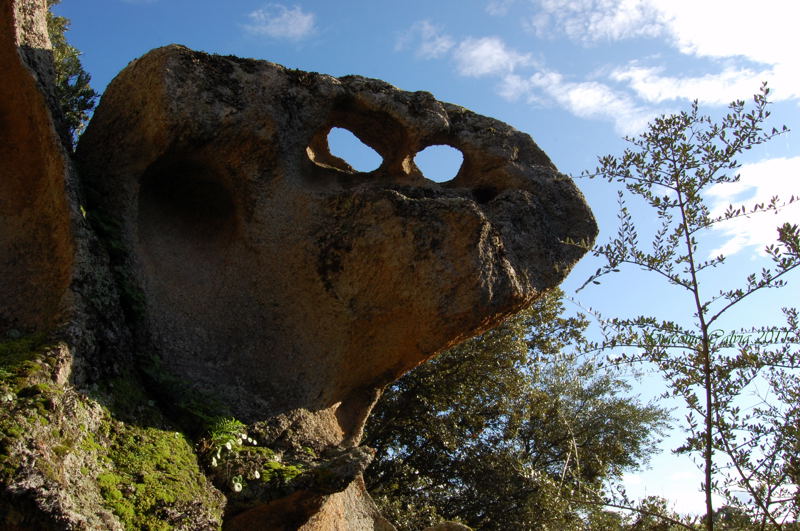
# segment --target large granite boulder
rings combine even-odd
[[[236,416],[250,423],[300,408],[326,416],[331,443],[356,442],[368,409],[378,390],[438,351],[493,326],[560,282],[585,250],[574,242],[592,240],[596,230],[590,211],[572,181],[560,173],[529,137],[499,122],[435,100],[429,93],[401,91],[383,82],[354,76],[341,78],[291,70],[269,62],[209,55],[170,45],[151,52],[130,64],[109,86],[77,150],[82,176],[90,193],[90,206],[115,230],[134,286],[142,291],[141,322],[150,351],[159,355],[166,369],[229,403]],[[328,152],[327,133],[335,126],[347,128],[384,157],[381,167],[370,173],[358,173]],[[425,178],[414,164],[415,153],[433,144],[447,144],[462,151],[465,163],[453,181],[439,184]]]
[[[360,478],[373,453],[357,445],[370,409],[384,386],[437,352],[496,325],[564,278],[597,234],[594,220],[580,193],[525,133],[420,92],[403,92],[381,81],[354,76],[339,78],[287,69],[269,62],[208,55],[175,45],[157,49],[132,62],[109,86],[77,150],[79,184],[62,143],[47,83],[47,42],[41,41],[33,54],[22,45],[26,20],[43,20],[44,0],[4,2],[1,63],[8,74],[0,83],[4,139],[0,186],[0,335],[0,400],[7,404],[0,417],[0,523],[11,529],[118,529],[162,524],[183,529],[211,529],[223,521],[228,529],[392,529],[375,510]],[[346,127],[384,158],[377,170],[361,174],[330,153],[326,139],[332,127]],[[462,151],[465,161],[455,178],[443,184],[428,180],[413,162],[423,148],[441,143]]]

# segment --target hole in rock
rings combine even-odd
[[[223,186],[204,175],[198,175],[191,171],[184,171],[171,167],[166,175],[162,173],[155,178],[151,175],[145,176],[140,195],[140,219],[147,228],[157,229],[174,237],[186,240],[207,241],[226,235],[231,228],[234,210],[230,195]]]
[[[473,196],[476,202],[480,204],[485,204],[489,202],[497,196],[499,192],[496,188],[487,186],[475,188],[472,192]]]
[[[463,155],[461,151],[455,148],[445,145],[431,145],[416,154],[414,161],[417,166],[427,178],[436,182],[444,182],[453,179],[457,174],[460,169],[463,162]]]
[[[346,129],[338,127],[333,127],[328,136],[329,149],[331,154],[344,160],[355,170],[361,172],[370,172],[378,168],[382,164],[383,158],[374,150],[365,144],[350,131]]]

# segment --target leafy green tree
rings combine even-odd
[[[682,531],[686,529],[697,529],[692,518],[682,516],[670,509],[668,500],[655,496],[648,496],[636,503],[631,505],[632,512],[628,514],[621,529],[632,531]]]
[[[69,29],[70,23],[69,19],[54,14],[48,10],[47,21],[48,32],[53,49],[53,55],[56,73],[55,88],[63,116],[69,131],[70,137],[74,144],[86,125],[98,94],[90,87],[91,76],[83,69],[80,59],[81,53],[67,42],[66,33]],[[62,0],[48,0],[49,9],[58,4]]]
[[[389,388],[376,407],[368,425],[364,443],[377,450],[375,461],[366,474],[367,487],[385,514],[402,529],[420,529],[442,519],[458,519],[477,529],[582,529],[589,520],[612,522],[616,515],[603,513],[596,494],[608,481],[619,479],[624,471],[638,467],[653,450],[657,435],[666,423],[665,411],[624,396],[629,387],[612,373],[604,371],[594,362],[566,352],[583,344],[584,318],[564,318],[560,292],[554,290],[541,298],[529,309],[497,328],[456,347],[417,368]],[[591,496],[593,503],[581,502]]]
[[[729,506],[740,509],[761,529],[782,527],[789,519],[798,517],[797,463],[800,385],[797,377],[800,361],[796,346],[800,339],[796,309],[784,308],[788,323],[784,326],[746,327],[721,336],[714,331],[733,308],[743,307],[760,291],[784,288],[786,276],[800,265],[800,231],[797,225],[787,223],[778,228],[778,241],[765,249],[773,263],[732,288],[715,291],[708,284],[724,278],[725,256],[707,258],[701,254],[703,239],[714,226],[734,218],[778,210],[796,198],[778,199],[748,209],[731,207],[721,216],[713,216],[704,198],[710,186],[738,182],[739,155],[787,130],[763,129],[768,116],[768,89],[765,83],[748,109],[743,101],[734,101],[719,122],[700,114],[696,101],[689,112],[656,118],[640,136],[625,139],[632,145],[620,157],[605,156],[594,173],[586,175],[621,184],[618,234],[592,251],[607,262],[583,285],[598,284],[600,278],[630,265],[654,274],[654,278],[677,287],[687,298],[672,321],[647,316],[603,320],[607,339],[600,348],[634,347],[616,361],[652,363],[666,379],[670,395],[682,398],[689,410],[685,425],[689,436],[678,452],[700,454],[705,478],[703,488],[706,504],[705,528],[714,530],[712,493],[720,493]],[[751,407],[743,407],[742,397],[755,390],[757,384],[766,384],[770,396]],[[656,219],[657,226],[649,248],[639,242],[639,230]],[[631,196],[652,210],[636,220],[627,204]]]

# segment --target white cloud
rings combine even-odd
[[[486,12],[493,16],[502,16],[506,15],[511,5],[515,3],[516,0],[490,0],[487,4],[485,8]]]
[[[796,21],[800,15],[800,4],[793,0],[775,0],[764,6],[754,4],[748,0],[578,0],[535,0],[536,12],[526,23],[528,28],[541,37],[563,34],[573,40],[586,44],[639,37],[664,37],[683,54],[727,61],[728,65],[719,72],[698,77],[686,76],[663,76],[651,69],[640,67],[621,75],[620,79],[628,79],[640,96],[651,101],[663,101],[670,92],[677,98],[699,99],[706,103],[726,103],[734,99],[745,98],[756,92],[762,81],[768,81],[773,89],[772,97],[776,100],[800,98],[800,61],[795,51],[800,48],[800,32],[796,31]]]
[[[513,73],[504,76],[498,89],[500,96],[509,101],[516,101],[524,96],[530,103],[533,97],[533,101],[537,101],[532,91],[532,87],[526,78]]]
[[[623,92],[616,91],[608,85],[594,81],[575,82],[566,80],[560,73],[542,68],[530,76],[517,73],[524,67],[538,67],[537,63],[530,54],[524,54],[510,48],[500,37],[467,38],[455,45],[454,40],[429,21],[421,21],[416,23],[400,37],[395,48],[401,50],[415,47],[418,56],[428,59],[449,55],[455,62],[457,71],[461,76],[474,77],[495,76],[501,80],[497,90],[500,96],[510,101],[523,99],[528,103],[536,103],[544,105],[555,104],[582,118],[599,119],[613,122],[616,130],[622,135],[633,135],[643,130],[649,120],[658,114],[655,110],[641,106],[632,98]]]
[[[525,24],[539,36],[563,35],[587,45],[633,38],[664,38],[681,53],[713,60],[703,75],[672,74],[658,63],[658,57],[642,59],[615,68],[607,65],[583,79],[567,79],[559,73],[542,67],[530,54],[511,48],[501,37],[473,37],[457,40],[428,21],[417,22],[398,42],[398,49],[412,48],[418,56],[428,59],[446,57],[453,61],[459,75],[471,77],[497,77],[499,96],[511,101],[521,100],[531,103],[560,105],[579,117],[612,121],[617,132],[630,135],[640,132],[653,117],[674,107],[673,102],[698,99],[702,104],[723,105],[737,99],[749,99],[765,80],[771,85],[771,101],[800,98],[800,61],[794,51],[800,48],[800,33],[791,28],[793,17],[787,15],[800,10],[797,0],[777,0],[778,9],[753,7],[740,0],[668,0],[529,0],[536,10]],[[503,14],[515,0],[488,0],[484,8],[491,14]]]
[[[701,2],[685,0],[673,0],[669,2],[650,1],[657,5],[660,16],[676,47],[684,54],[720,59],[746,59],[766,66],[756,76],[758,81],[737,97],[744,97],[753,93],[761,81],[768,81],[774,90],[771,96],[776,100],[800,98],[800,61],[796,52],[800,47],[800,34],[796,27],[796,21],[800,16],[800,5],[794,0],[773,0],[769,4],[757,5],[747,0],[708,0]],[[742,81],[748,77],[743,70]]]
[[[253,34],[266,36],[277,39],[300,40],[314,33],[315,29],[315,14],[305,12],[298,6],[289,8],[281,4],[269,4],[263,8],[255,10],[248,14],[251,23],[244,26],[247,31]]]
[[[469,38],[462,41],[454,51],[454,55],[458,71],[462,75],[472,77],[479,77],[489,75],[500,75],[512,73],[518,66],[534,64],[530,55],[523,55],[507,47],[503,40],[497,37],[485,37],[480,39]]]
[[[659,12],[659,23],[663,24],[673,38],[676,45],[683,53],[709,57],[725,57],[742,56],[763,64],[772,64],[790,61],[794,63],[800,39],[796,30],[796,20],[800,12],[800,5],[794,0],[774,0],[764,5],[757,5],[748,0],[673,0],[667,1],[649,0]]]
[[[751,206],[760,203],[768,203],[772,197],[776,195],[785,201],[792,195],[800,198],[800,157],[768,159],[757,163],[743,165],[740,170],[740,182],[716,185],[708,190],[708,194],[712,201],[712,216],[719,216],[724,212],[729,204]],[[721,254],[730,256],[749,247],[755,247],[762,253],[765,246],[776,242],[777,235],[776,228],[786,222],[797,223],[800,218],[800,202],[796,202],[776,213],[762,213],[726,221],[719,224],[716,229],[720,235],[726,239],[724,243],[710,253],[711,257]]]
[[[395,50],[400,51],[416,45],[415,54],[419,57],[426,59],[431,59],[438,58],[448,53],[455,46],[455,41],[439,27],[427,20],[422,20],[416,22],[396,40]]]
[[[616,131],[623,135],[633,135],[642,131],[650,120],[658,113],[654,110],[640,105],[629,96],[622,92],[616,91],[607,85],[596,81],[586,81],[578,82],[566,80],[562,74],[552,71],[542,70],[526,78],[515,75],[505,76],[499,91],[502,97],[512,100],[525,96],[528,102],[554,103],[563,107],[574,115],[584,118],[605,120],[613,123]]]
[[[663,32],[663,26],[656,20],[654,7],[648,0],[536,0],[537,11],[524,25],[540,37],[552,36],[555,32],[563,32],[571,39],[587,43],[604,40],[615,40],[639,36],[656,36]]]
[[[764,71],[756,71],[746,68],[728,67],[717,73],[694,77],[677,77],[660,75],[664,68],[640,66],[635,62],[625,67],[614,70],[610,77],[614,80],[627,83],[641,98],[650,103],[657,103],[680,99],[697,100],[701,103],[722,105],[744,96],[756,93],[762,82],[774,78]]]

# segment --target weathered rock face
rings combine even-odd
[[[287,417],[307,444],[320,448],[356,445],[369,411],[381,388],[436,352],[496,324],[563,279],[583,251],[575,242],[593,240],[596,230],[590,211],[572,182],[558,171],[529,137],[501,123],[436,100],[427,93],[405,93],[382,82],[358,77],[337,78],[292,70],[267,62],[208,55],[169,45],[134,61],[112,82],[79,146],[78,155],[91,206],[112,229],[130,282],[144,304],[137,308],[142,350],[159,355],[161,367],[187,384],[189,393],[211,393],[246,423]],[[359,174],[328,151],[327,134],[334,125],[349,129],[384,158],[379,169]],[[412,161],[416,153],[433,144],[447,144],[462,151],[465,163],[454,180],[440,185],[425,178]]]
[[[66,190],[69,162],[51,117],[46,62],[49,46],[43,10],[37,8],[38,2],[4,2],[0,8],[0,62],[3,80],[0,84],[0,280],[0,334],[9,329],[47,329],[62,319],[72,270],[73,248]]]
[[[48,112],[47,61],[35,66],[40,85],[19,59],[21,52],[29,65],[48,47],[21,49],[24,21],[43,20],[44,0],[3,3],[2,66],[9,76],[0,82],[3,128],[0,191],[0,329],[57,330],[58,346],[47,346],[41,338],[0,344],[0,400],[10,403],[0,416],[0,524],[17,528],[118,529],[156,521],[184,529],[206,529],[219,523],[223,493],[227,499],[226,529],[392,529],[376,512],[360,480],[372,452],[357,446],[366,417],[382,387],[442,349],[489,328],[561,281],[597,234],[594,220],[580,193],[526,134],[423,93],[403,92],[380,81],[351,76],[340,78],[290,70],[272,63],[203,54],[176,45],[158,49],[133,62],[111,83],[76,153],[89,216],[110,254],[110,263],[81,217],[69,161]],[[199,441],[196,454],[162,411],[178,418],[199,403],[249,424]],[[333,126],[348,128],[384,158],[378,170],[360,174],[329,152],[326,136]],[[462,151],[465,161],[453,181],[439,184],[427,179],[412,162],[417,151],[440,143]],[[134,368],[142,368],[157,389],[145,389]],[[163,455],[166,447],[182,457]]]
[[[492,326],[562,279],[584,251],[572,242],[593,239],[596,227],[580,193],[528,137],[501,123],[435,100],[428,94],[402,92],[382,82],[358,77],[337,78],[290,70],[268,62],[212,56],[171,45],[151,52],[128,66],[109,87],[78,149],[83,177],[92,191],[93,203],[118,228],[136,283],[144,292],[143,319],[150,345],[172,372],[232,403],[234,414],[251,422],[301,408],[329,416],[330,443],[355,442],[371,401],[381,387],[441,349]],[[372,173],[358,173],[328,152],[326,137],[332,126],[346,127],[383,156],[383,164]],[[451,182],[440,184],[427,180],[413,164],[414,154],[432,144],[448,144],[464,152],[464,166]]]

